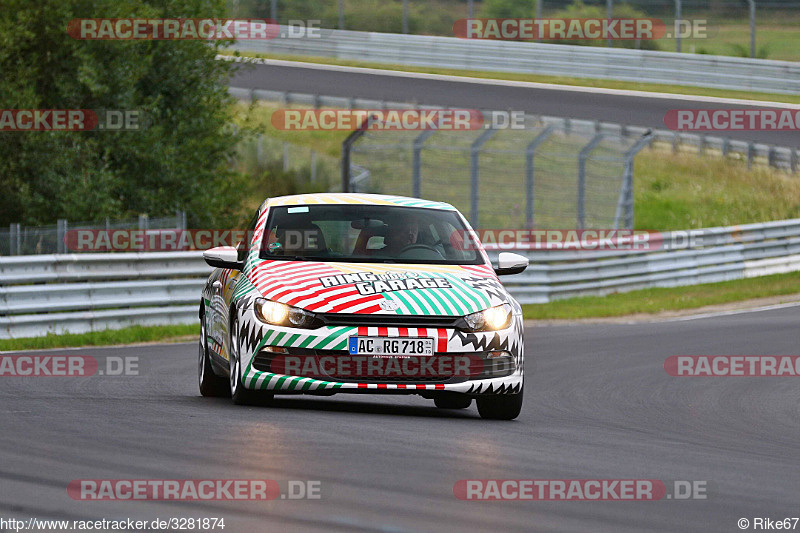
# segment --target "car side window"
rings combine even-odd
[[[237,246],[238,260],[241,262],[245,260],[249,251],[252,238],[258,219],[258,211],[257,209],[245,232],[245,235],[243,239]]]

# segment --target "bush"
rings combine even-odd
[[[565,18],[569,19],[588,18],[597,18],[602,19],[606,18],[606,8],[598,5],[586,5],[580,0],[575,0],[572,4],[561,10],[555,12],[546,18]],[[626,3],[615,2],[613,13],[614,18],[647,18],[646,14],[642,11],[633,7]],[[638,41],[628,40],[613,41],[613,47],[636,48],[651,50],[661,50],[658,42],[654,40],[644,40]],[[605,46],[606,39],[597,40],[569,40],[543,41],[558,44],[568,44],[590,46]]]

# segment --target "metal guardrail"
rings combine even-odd
[[[22,256],[0,258],[0,338],[30,337],[63,332],[79,333],[137,325],[190,324],[197,320],[198,305],[203,284],[211,269],[202,259],[202,252],[157,252],[151,253],[77,254]]]
[[[800,64],[795,62],[667,52],[523,42],[462,39],[451,37],[393,34],[322,29],[319,38],[305,37],[287,39],[279,38],[267,41],[239,41],[231,48],[244,52],[301,55],[404,65],[537,74],[682,85],[788,94],[800,94]],[[288,27],[282,26],[280,32],[285,33]]]
[[[674,152],[687,151],[702,154],[717,154],[746,161],[749,167],[753,165],[768,165],[785,171],[796,172],[800,169],[800,149],[699,134],[597,121],[542,115],[533,117],[546,125],[554,125],[560,129],[570,130],[587,134],[600,133],[621,137],[640,137],[649,131],[652,135],[652,144],[669,145]],[[369,99],[340,97],[306,93],[229,87],[229,94],[241,100],[259,100],[280,102],[284,105],[294,104],[318,107],[377,109],[402,109],[415,107],[425,109],[441,109],[441,106],[416,106],[412,104]]]
[[[167,252],[163,253],[139,253],[61,255],[0,258],[0,338],[26,337],[69,331],[74,333],[133,325],[190,324],[197,320],[197,309],[204,280],[211,269],[204,263],[201,252]],[[525,252],[532,261],[526,273],[502,279],[510,291],[521,303],[544,303],[552,300],[583,295],[599,295],[651,287],[666,287],[731,280],[800,270],[800,218],[782,221],[700,230],[695,231],[696,242],[687,244],[688,232],[669,232],[654,251],[604,251],[542,250]],[[489,254],[495,259],[497,251]]]

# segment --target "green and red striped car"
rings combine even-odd
[[[199,311],[202,327],[199,355],[199,385],[203,396],[231,395],[236,404],[267,403],[276,394],[330,395],[337,393],[415,394],[434,400],[438,408],[468,408],[474,398],[482,418],[514,419],[522,407],[524,347],[521,308],[499,282],[497,275],[521,273],[528,265],[527,257],[503,252],[495,268],[464,217],[449,204],[395,196],[344,193],[295,195],[269,199],[256,211],[244,240],[236,247],[217,247],[203,253],[207,263],[215,267],[205,286]]]

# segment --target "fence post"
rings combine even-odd
[[[286,172],[289,170],[289,147],[288,142],[283,141],[283,153],[282,157],[283,167],[283,171]]]
[[[19,223],[12,223],[9,227],[9,255],[21,255],[21,227]]]
[[[755,59],[755,37],[756,27],[755,23],[756,7],[755,0],[747,0],[749,4],[750,31],[750,57]]]
[[[681,52],[681,39],[679,26],[679,22],[682,16],[682,4],[681,0],[675,0],[675,19],[673,31],[676,38],[676,52]]]
[[[271,0],[270,7],[270,18],[277,23],[277,16],[278,18],[277,9],[277,0]]]
[[[613,0],[606,0],[607,14],[607,19],[610,21],[613,17]],[[612,47],[612,41],[610,35],[607,39],[606,43],[606,47]]]
[[[56,249],[58,254],[62,254],[66,253],[66,246],[65,246],[67,227],[67,219],[57,219],[57,238]]]
[[[350,158],[352,146],[358,139],[364,135],[369,124],[370,114],[362,123],[359,129],[353,131],[342,143],[342,155],[341,180],[342,192],[350,192]]]
[[[633,181],[634,173],[634,158],[638,152],[651,143],[653,139],[652,133],[648,131],[629,149],[624,153],[624,170],[623,181],[619,196],[613,225],[613,229],[619,229],[619,223],[624,211],[624,223],[626,229],[633,230],[634,224],[634,204],[633,193],[634,185]]]
[[[413,140],[412,167],[412,197],[421,198],[421,152],[424,142],[434,134],[436,130],[425,130]]]
[[[408,15],[408,0],[403,0],[402,5],[402,34],[409,34]]]
[[[534,171],[534,158],[536,149],[555,131],[555,125],[549,125],[532,140],[526,148],[526,227],[533,230],[534,224],[534,214],[535,216],[534,203],[535,198],[534,189],[535,180]]]
[[[543,6],[544,0],[536,0],[536,17],[539,21],[543,18]],[[536,34],[536,42],[541,42],[541,35],[537,25]]]
[[[585,181],[586,161],[590,152],[601,142],[604,134],[597,134],[580,150],[578,161],[578,184],[577,207],[577,221],[578,229],[584,229],[585,225]]]
[[[310,178],[311,182],[315,182],[317,177],[317,155],[316,151],[312,149],[310,153]]]
[[[138,229],[141,230],[145,231],[149,229],[149,218],[147,214],[140,214],[138,217]]]
[[[479,225],[479,155],[482,145],[496,133],[497,130],[490,128],[485,131],[472,143],[470,151],[471,160],[470,167],[471,179],[470,183],[471,195],[471,204],[470,221],[473,227],[477,229]]]

